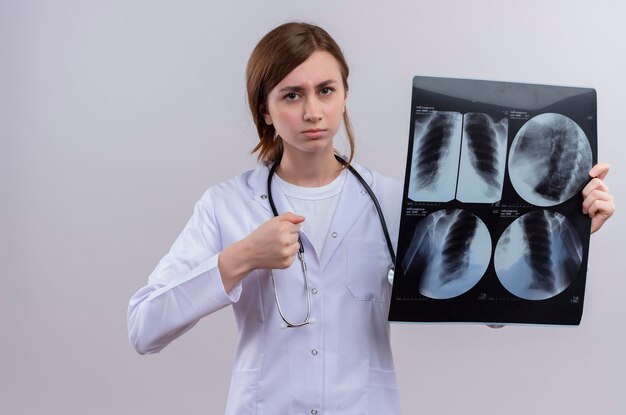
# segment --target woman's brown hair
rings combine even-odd
[[[253,51],[248,61],[246,73],[248,102],[260,141],[251,152],[259,152],[258,159],[262,161],[274,162],[282,156],[283,148],[282,139],[276,133],[274,126],[266,124],[263,116],[267,97],[273,88],[293,70],[307,59],[316,51],[324,51],[330,53],[338,62],[344,88],[347,94],[349,69],[340,47],[325,30],[315,25],[297,22],[291,22],[279,26],[268,33],[261,39]],[[349,164],[352,160],[354,155],[354,136],[347,111],[343,115],[344,124],[350,148]]]

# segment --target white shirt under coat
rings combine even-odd
[[[262,165],[233,179],[209,188],[195,206],[193,215],[167,255],[163,257],[149,278],[148,284],[131,297],[128,313],[129,339],[140,354],[155,353],[195,325],[198,320],[228,305],[232,305],[238,326],[238,338],[226,413],[248,415],[305,414],[331,415],[370,414],[399,414],[399,406],[395,373],[389,340],[388,311],[391,293],[387,272],[391,262],[377,212],[368,194],[352,174],[347,175],[321,256],[312,255],[313,247],[305,232],[299,231],[304,246],[312,298],[312,324],[298,328],[285,328],[276,308],[271,279],[267,270],[255,270],[229,292],[225,292],[218,269],[218,256],[222,249],[242,239],[273,216],[267,198],[266,188],[268,168]],[[397,241],[402,195],[401,183],[353,164],[379,198],[393,242]],[[306,313],[306,296],[300,264],[297,258],[289,269],[275,271],[281,304],[288,319],[301,322]],[[289,211],[289,204],[275,181],[271,190],[278,213]]]

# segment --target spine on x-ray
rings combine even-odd
[[[529,264],[532,270],[532,282],[529,288],[534,289],[538,289],[550,293],[554,292],[556,287],[552,259],[552,248],[550,236],[550,224],[546,216],[545,211],[535,211],[522,216],[522,225],[526,246],[525,257]]]
[[[470,152],[470,162],[480,177],[489,185],[494,188],[499,190],[500,186],[499,153],[496,131],[491,126],[492,122],[486,114],[478,113],[465,114],[464,121],[464,128],[468,141],[467,146]]]
[[[464,210],[460,210],[444,238],[442,265],[440,276],[441,283],[446,283],[462,277],[464,272],[468,269],[470,250],[471,243],[475,235],[478,224],[478,218],[474,215]]]
[[[563,129],[550,129],[554,141],[554,145],[550,155],[549,160],[546,166],[546,171],[542,173],[542,178],[536,186],[535,191],[547,199],[554,201],[559,201],[563,193],[571,193],[571,187],[576,185],[575,175],[578,159],[580,153],[578,147],[579,140],[568,140],[567,130]]]

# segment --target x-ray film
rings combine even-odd
[[[590,219],[582,213],[582,189],[590,180],[588,172],[597,159],[596,94],[594,89],[416,76],[413,81],[410,131],[398,249],[389,320],[409,322],[457,322],[579,325],[582,316],[589,245]]]

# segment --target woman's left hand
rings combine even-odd
[[[593,179],[586,185],[582,192],[583,196],[583,213],[589,216],[592,220],[591,229],[591,233],[593,233],[602,227],[606,220],[610,218],[615,211],[615,206],[613,196],[609,193],[609,189],[603,181],[610,169],[610,165],[606,163],[598,163],[588,173]]]

